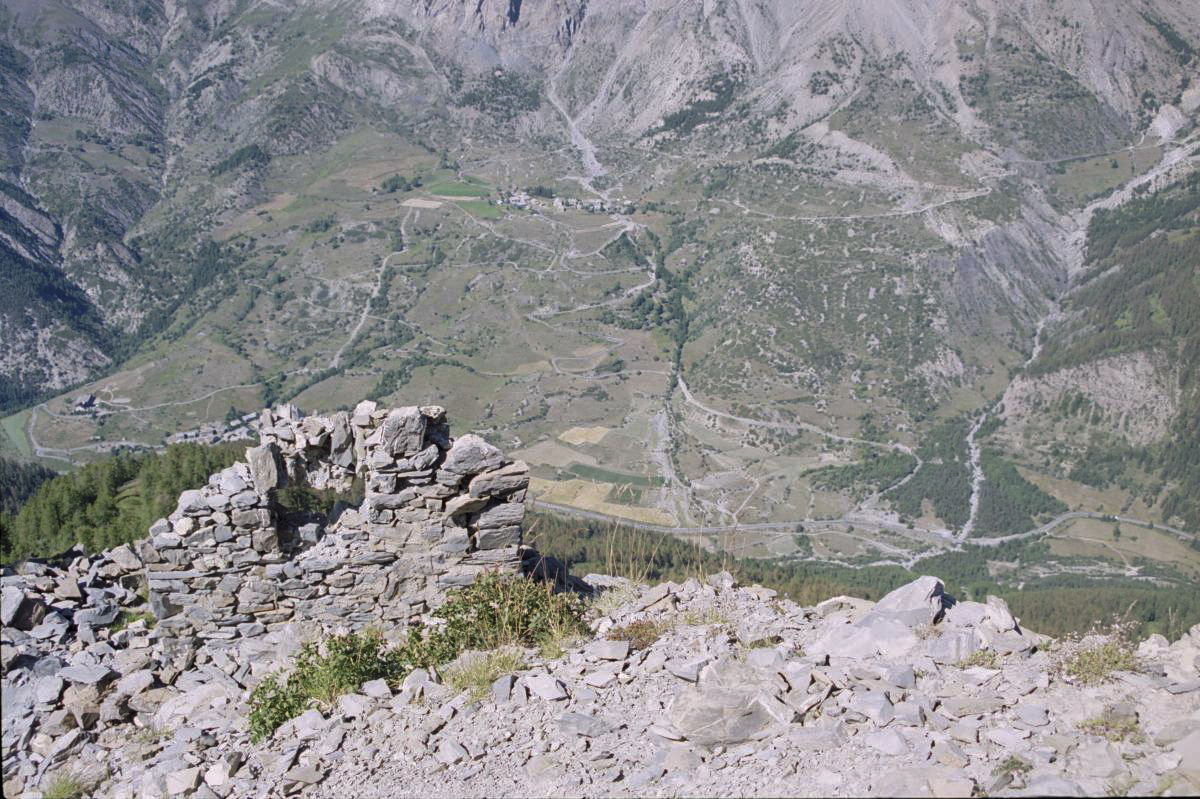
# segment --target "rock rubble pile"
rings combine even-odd
[[[426,673],[415,673],[395,696],[377,686],[283,726],[269,743],[250,751],[240,789],[255,797],[295,789],[294,768],[314,780],[305,797],[387,797],[399,787],[412,796],[849,796],[1100,795],[1114,791],[1188,796],[1200,788],[1200,625],[1172,645],[1158,635],[1140,644],[1137,672],[1117,672],[1100,685],[1081,685],[1063,672],[1063,659],[1076,650],[1104,644],[1100,638],[1055,643],[1024,630],[1000,600],[952,603],[938,580],[926,576],[874,603],[842,596],[805,609],[761,587],[738,587],[729,575],[647,587],[592,574],[583,579],[599,589],[593,638],[550,660],[528,653],[528,668],[499,678],[483,700],[455,692]],[[957,659],[969,651],[991,653],[991,657]]]

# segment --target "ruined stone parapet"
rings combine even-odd
[[[261,445],[248,449],[246,459],[212,476],[205,487],[184,492],[174,513],[154,524],[140,551],[146,563],[151,602],[165,636],[214,640],[257,635],[284,621],[309,620],[330,626],[360,626],[376,621],[404,622],[438,605],[448,588],[468,584],[484,571],[518,572],[522,564],[522,521],[529,472],[524,463],[511,461],[476,434],[451,439],[444,409],[435,406],[380,409],[365,401],[350,413],[303,417],[292,405],[262,412]],[[284,517],[274,495],[291,481],[319,488],[349,491],[360,479],[366,496],[358,509],[339,504],[327,520],[297,524]]]

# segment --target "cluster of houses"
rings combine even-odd
[[[623,199],[608,200],[597,198],[582,199],[571,197],[559,197],[545,198],[541,196],[534,196],[521,189],[507,191],[501,190],[499,194],[499,204],[518,209],[547,208],[547,199],[555,211],[562,212],[568,209],[578,209],[591,213],[618,213],[631,214],[637,210],[633,202]]]
[[[207,423],[195,429],[178,432],[165,437],[164,443],[169,444],[187,442],[209,444],[232,441],[257,439],[259,423],[259,413],[248,413],[230,420]]]

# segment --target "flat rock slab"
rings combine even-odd
[[[559,680],[547,674],[535,674],[524,677],[525,684],[533,694],[547,701],[556,701],[568,698],[568,694],[565,685]]]
[[[294,768],[286,772],[283,776],[284,781],[306,785],[316,784],[322,781],[325,776],[325,772],[313,765],[307,765]]]
[[[568,712],[563,714],[556,719],[556,724],[560,732],[588,737],[596,737],[604,734],[614,729],[615,725],[603,719],[576,712]]]
[[[1002,709],[1006,703],[1003,697],[995,694],[980,694],[982,695],[949,697],[942,700],[941,709],[949,715],[960,718],[966,716],[990,714]]]
[[[618,661],[623,660],[629,656],[630,644],[627,640],[602,640],[593,641],[584,648],[584,655],[601,660]]]
[[[59,672],[60,676],[74,683],[89,685],[95,685],[104,683],[117,676],[116,672],[106,666],[100,665],[73,665],[64,668]]]
[[[718,688],[684,690],[673,701],[668,713],[670,721],[689,741],[703,746],[732,745],[756,739],[774,723],[774,719],[752,694]]]
[[[901,756],[909,753],[909,747],[904,737],[894,730],[884,730],[879,732],[869,733],[864,736],[864,743],[869,747],[883,754],[890,756]]]

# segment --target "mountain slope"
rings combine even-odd
[[[3,338],[11,410],[94,374],[99,413],[73,416],[61,398],[13,421],[43,458],[79,459],[113,441],[155,444],[165,435],[286,398],[315,409],[350,404],[365,395],[439,402],[452,393],[458,415],[523,450],[550,501],[651,524],[734,527],[743,522],[840,521],[842,535],[822,556],[867,557],[847,526],[896,531],[909,554],[970,531],[984,473],[977,456],[947,483],[916,475],[903,502],[897,486],[828,490],[805,475],[822,466],[862,468],[861,449],[908,453],[942,430],[968,430],[1029,358],[1035,330],[1061,335],[1047,319],[1085,261],[1082,208],[1178,156],[1181,175],[1192,169],[1198,91],[1192,84],[1200,22],[1192,3],[967,3],[611,2],[241,2],[213,4],[17,4],[5,12],[6,169],[20,241],[40,241],[21,266],[59,294],[4,311],[10,330],[44,316],[48,332]],[[1157,442],[1178,408],[1164,393],[1147,434]],[[1172,517],[1148,483],[1141,492],[1147,520]],[[1110,501],[1090,496],[1069,506],[1109,511]],[[1148,367],[1126,360],[1116,370],[1136,380]],[[1017,443],[1007,457],[1044,471]],[[505,204],[518,188],[534,198]]]

